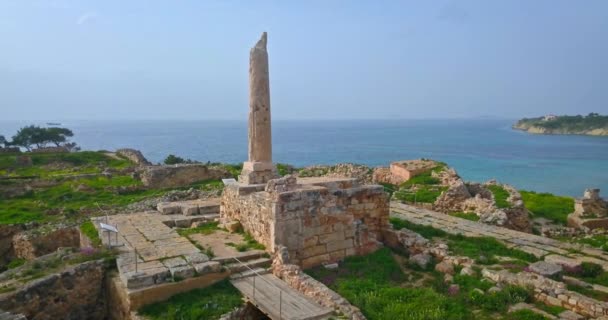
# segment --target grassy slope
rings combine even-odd
[[[538,193],[531,191],[520,191],[522,198],[527,209],[533,213],[535,217],[540,217],[548,219],[561,224],[567,224],[567,215],[574,211],[574,199],[569,197],[555,195],[547,193]]]
[[[0,224],[26,223],[32,221],[42,222],[75,217],[80,213],[89,210],[97,210],[99,205],[105,207],[119,207],[151,197],[162,195],[166,191],[159,189],[143,189],[140,181],[133,178],[128,174],[114,174],[110,177],[100,176],[73,180],[67,179],[61,180],[61,175],[69,174],[98,173],[105,168],[122,169],[134,165],[128,161],[110,157],[101,152],[83,151],[85,152],[67,153],[29,154],[32,158],[33,166],[22,168],[15,166],[16,154],[0,154],[0,176],[22,177],[35,175],[50,182],[59,180],[58,184],[45,188],[36,189],[21,196],[3,200],[0,204]],[[196,183],[193,187],[204,188],[221,188],[221,182],[213,180]],[[10,186],[16,180],[0,180],[2,184]]]
[[[509,305],[518,302],[531,300],[531,293],[522,288],[514,287],[506,287],[500,293],[479,295],[474,289],[488,290],[493,284],[482,280],[477,276],[464,276],[456,275],[453,281],[460,286],[460,290],[450,292],[448,286],[444,284],[442,275],[434,272],[427,273],[430,277],[423,287],[411,287],[411,283],[407,281],[403,271],[392,255],[389,249],[385,248],[366,256],[347,257],[338,270],[328,270],[322,267],[310,269],[307,273],[335,290],[360,309],[370,319],[472,319],[496,319],[501,317],[497,313],[504,314]],[[479,310],[475,314],[472,310]]]

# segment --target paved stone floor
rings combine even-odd
[[[415,207],[396,202],[391,202],[391,217],[401,218],[416,224],[431,226],[435,228],[440,229],[452,234],[462,234],[466,236],[475,237],[486,236],[495,238],[506,245],[532,254],[547,261],[554,261],[558,260],[565,261],[571,260],[592,262],[601,265],[604,269],[608,271],[608,255],[601,250],[582,245],[583,244],[570,243],[490,225],[451,216],[441,213]]]
[[[117,259],[117,265],[121,279],[128,289],[138,289],[207,273],[220,271],[221,267],[219,262],[212,261],[185,237],[181,236],[173,229],[167,226],[167,217],[157,212],[139,212],[141,213],[122,214],[105,217],[93,218],[95,226],[99,229],[101,222],[114,226],[119,230],[118,234],[112,232],[108,238],[107,232],[101,231],[103,246],[111,245],[119,251],[119,255]],[[177,218],[177,214],[172,216]]]

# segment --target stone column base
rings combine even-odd
[[[269,162],[251,162],[247,161],[249,162],[244,162],[242,171],[238,178],[239,183],[246,184],[266,184],[269,180],[279,178],[275,165]]]

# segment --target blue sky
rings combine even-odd
[[[608,113],[608,1],[602,0],[388,1],[137,1],[0,0],[0,104],[3,118],[17,120],[102,119],[246,119],[248,107],[248,52],[263,30],[269,33],[272,110],[274,119],[351,119],[501,117],[515,118],[551,113],[564,114],[596,112]]]

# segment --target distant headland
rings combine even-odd
[[[608,136],[608,116],[599,115],[598,113],[591,113],[586,116],[578,115],[572,116],[562,115],[564,116],[546,115],[542,117],[532,118],[523,118],[513,125],[511,128],[537,134],[558,134],[579,135]]]

